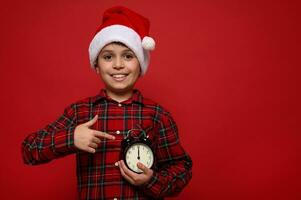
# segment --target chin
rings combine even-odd
[[[135,88],[133,87],[108,87],[109,90],[117,94],[124,94],[130,92]]]

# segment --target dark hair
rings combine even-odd
[[[118,41],[114,41],[116,42],[112,42],[109,44],[114,44],[118,45],[129,48],[123,43]]]

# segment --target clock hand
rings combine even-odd
[[[137,159],[140,160],[140,146],[138,146],[138,155]]]

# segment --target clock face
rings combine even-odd
[[[143,143],[134,143],[128,148],[125,154],[125,161],[128,167],[133,171],[137,173],[142,173],[142,171],[137,167],[137,163],[140,162],[146,166],[146,167],[151,168],[153,164],[154,160],[154,156],[152,151],[150,147],[147,145]]]

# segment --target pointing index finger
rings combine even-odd
[[[108,134],[104,132],[98,131],[94,131],[94,134],[96,137],[109,139],[114,140],[115,138],[115,136]]]

